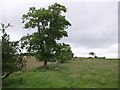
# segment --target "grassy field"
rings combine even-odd
[[[38,69],[37,70],[34,65],[33,68],[34,66],[33,70],[31,69],[30,69],[26,71],[20,73],[22,74],[14,74],[7,78],[3,80],[3,87],[16,88],[117,88],[118,86],[118,60],[114,60],[96,59],[77,59],[77,58],[75,59],[68,62],[69,63],[57,64],[57,66],[54,62],[54,66],[55,64],[59,70],[57,70],[53,68],[47,70],[41,69],[39,69],[37,65],[36,65]],[[23,78],[23,81],[20,85],[20,80],[18,79]],[[49,64],[50,67],[53,64]],[[40,63],[39,65],[41,65]]]

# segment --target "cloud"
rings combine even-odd
[[[69,14],[70,12],[71,14],[70,9],[72,11],[76,9],[76,11],[74,11],[73,15],[69,18],[72,24],[72,28],[71,26],[69,30],[68,29],[69,37],[63,40],[64,41],[68,41],[66,42],[77,44],[75,45],[80,45],[93,48],[101,47],[107,47],[107,46],[116,42],[117,42],[117,37],[118,39],[117,32],[118,28],[117,23],[117,5],[110,3],[92,3],[75,3],[75,5],[69,9]],[[78,6],[81,5],[83,6]],[[80,9],[77,8],[79,7]]]
[[[90,49],[92,48],[87,49],[83,47],[76,47],[72,48],[72,50],[75,54],[75,56],[82,57],[89,57],[89,55],[90,57],[89,52],[93,52],[99,57],[113,58],[119,57],[118,56],[117,52],[118,54],[118,44],[116,44],[118,43],[114,44],[106,48],[94,48]]]
[[[116,2],[60,2],[60,4],[65,5],[67,8],[68,12],[65,14],[67,19],[71,22],[72,26],[67,30],[68,32],[69,37],[65,38],[62,39],[61,42],[69,43],[71,45],[72,49],[72,50],[76,56],[88,56],[89,51],[93,51],[97,54],[101,56],[113,57],[117,57],[118,53],[117,51],[118,39],[118,3]],[[7,32],[10,34],[11,38],[11,40],[19,40],[22,36],[28,34],[26,33],[31,33],[35,31],[36,30],[25,30],[21,27],[23,27],[22,20],[22,15],[28,11],[29,7],[35,6],[36,7],[46,7],[51,4],[53,4],[53,2],[49,2],[31,1],[15,1],[13,0],[12,2],[10,1],[6,3],[5,1],[1,3],[0,4],[0,19],[2,22],[3,23],[11,23],[13,26],[13,28],[8,28]]]

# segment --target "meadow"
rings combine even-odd
[[[3,80],[3,88],[117,88],[118,86],[118,60],[116,59],[106,60],[108,59],[89,59],[85,58],[83,59],[77,58],[71,59],[73,60],[66,62],[68,63],[49,63],[49,65],[50,69],[46,70],[39,67],[41,67],[43,62],[39,62],[39,63],[34,60],[34,58],[30,58],[32,59],[27,59],[27,67],[23,71],[12,74],[7,78]],[[20,80],[22,77],[22,81],[20,84]]]

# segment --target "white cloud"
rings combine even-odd
[[[73,47],[72,50],[75,54],[75,56],[84,57],[89,57],[89,55],[90,57],[89,52],[93,52],[99,57],[113,58],[119,57],[118,56],[118,44],[115,44],[107,48],[102,48],[90,49],[92,48],[87,49],[83,47],[79,48],[81,47],[75,47],[77,48]]]

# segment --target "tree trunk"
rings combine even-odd
[[[49,67],[47,65],[47,61],[44,61],[43,68],[47,69]]]
[[[3,74],[5,75],[0,78],[3,79],[4,79],[8,77],[11,73],[10,72],[5,74]]]

